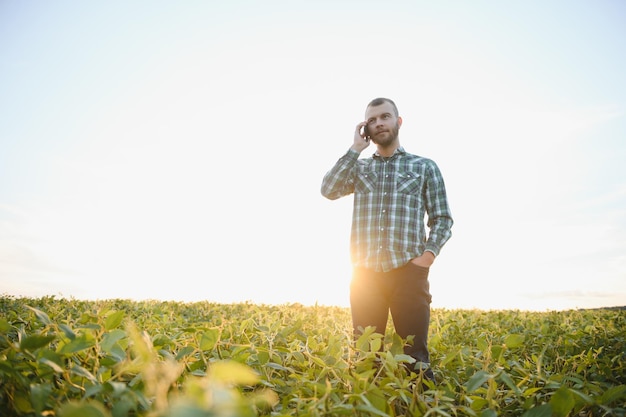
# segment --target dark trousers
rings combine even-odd
[[[427,342],[430,313],[431,294],[429,293],[428,268],[420,267],[410,262],[404,266],[388,272],[377,272],[363,268],[355,268],[350,288],[350,298],[353,327],[356,335],[360,333],[359,327],[364,329],[368,326],[375,326],[378,333],[385,333],[389,312],[391,312],[394,327],[397,334],[405,339],[410,335],[414,336],[413,344],[405,347],[405,353],[420,362],[429,363],[429,355],[427,347]]]

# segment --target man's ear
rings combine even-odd
[[[398,116],[398,122],[397,120],[398,126],[399,128],[402,124],[402,117]]]

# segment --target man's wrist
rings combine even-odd
[[[361,155],[359,154],[365,149],[359,149],[355,146],[357,145],[352,145],[349,149],[349,151],[356,153],[357,155]]]
[[[433,264],[436,257],[436,256],[433,251],[427,250],[421,255],[426,259],[426,261],[429,265],[429,266]]]

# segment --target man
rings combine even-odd
[[[453,222],[449,208],[443,179],[438,167],[432,160],[407,153],[399,143],[399,130],[403,122],[394,102],[386,98],[376,98],[367,105],[365,120],[356,126],[353,143],[348,151],[324,177],[321,189],[322,195],[331,200],[354,193],[354,201],[351,238],[351,256],[354,270],[350,290],[350,303],[354,331],[357,335],[369,325],[384,335],[390,311],[396,333],[405,339],[413,335],[413,343],[405,347],[405,352],[416,360],[413,371],[425,370],[423,377],[434,380],[429,364],[427,341],[430,316],[429,269],[442,247],[450,237]],[[376,144],[376,151],[372,157],[359,159],[360,153],[371,144]],[[424,215],[428,216],[429,234],[425,232]]]

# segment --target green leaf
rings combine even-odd
[[[381,350],[382,346],[382,337],[376,337],[370,340],[370,348],[371,352],[377,352]]]
[[[523,345],[525,341],[525,336],[520,334],[511,334],[506,337],[504,342],[507,347],[510,348],[517,348],[523,346]]]
[[[122,323],[124,316],[124,312],[122,311],[117,311],[108,315],[105,321],[105,330],[111,330],[116,328]]]
[[[599,400],[601,404],[605,405],[609,405],[615,402],[622,400],[626,400],[626,385],[619,385],[610,388],[605,391],[601,396]]]
[[[491,348],[491,354],[494,359],[499,360],[504,350],[504,347],[500,345],[493,345]]]
[[[447,353],[440,363],[440,366],[444,367],[450,362],[456,358],[461,352],[462,348],[459,347]]]
[[[111,411],[114,417],[130,416],[139,415],[133,411],[136,406],[136,402],[132,399],[127,396],[116,399],[113,405]],[[184,417],[186,416],[176,414],[176,417]]]
[[[75,339],[76,338],[76,334],[75,333],[70,327],[64,324],[60,324],[59,327],[63,332],[65,336],[71,340]]]
[[[384,362],[388,369],[397,369],[398,365],[390,351],[386,351],[384,354],[385,359]]]
[[[43,411],[46,405],[46,402],[50,396],[53,388],[51,383],[46,383],[44,384],[32,384],[30,387],[30,392],[31,404],[36,412],[39,414]]]
[[[568,415],[575,405],[575,400],[573,395],[567,387],[562,386],[553,394],[549,402],[552,409],[554,415],[558,417],[564,417]]]
[[[258,353],[257,354],[257,358],[260,365],[264,365],[268,363],[270,359],[270,355],[268,351],[265,349],[259,349]]]
[[[326,368],[326,363],[320,358],[316,356],[312,355],[311,354],[310,358],[315,364],[323,368]]]
[[[378,410],[385,413],[388,411],[388,405],[387,400],[383,391],[377,388],[372,388],[365,393],[366,398],[373,407]]]
[[[128,386],[124,383],[112,381],[109,381],[102,385],[106,390],[112,392],[114,397],[117,398],[121,397],[122,394],[128,390]]]
[[[534,387],[524,390],[523,395],[523,396],[528,397],[529,397],[533,396],[536,392],[541,391],[541,387]]]
[[[12,327],[10,323],[6,320],[4,318],[0,318],[0,332],[4,332],[5,333],[10,331]]]
[[[497,412],[491,409],[486,409],[485,411],[484,409],[480,415],[480,417],[497,417]]]
[[[111,415],[104,407],[104,406],[94,401],[94,402],[81,403],[73,402],[63,405],[59,411],[59,417],[110,417]]]
[[[531,409],[525,412],[522,416],[523,417],[551,417],[552,415],[552,409],[550,405],[551,404],[544,404],[539,406],[538,406]]]
[[[96,343],[92,340],[87,340],[83,335],[82,337],[75,339],[71,341],[67,344],[61,347],[60,353],[65,354],[69,354],[78,352],[90,348]]]
[[[466,384],[466,388],[469,393],[473,392],[481,386],[490,379],[491,375],[485,371],[481,371],[483,370],[477,372],[470,378]]]
[[[227,384],[244,385],[255,385],[259,380],[259,376],[249,367],[240,363],[231,361],[219,361],[211,364],[210,369],[210,376],[213,380]]]
[[[100,346],[103,351],[107,353],[111,353],[113,349],[117,342],[127,336],[126,332],[120,329],[116,329],[103,335],[102,341]]]
[[[45,346],[55,339],[55,335],[48,335],[44,336],[40,335],[31,335],[33,336],[28,336],[23,339],[20,344],[20,349],[27,351],[33,351],[37,349]]]
[[[580,390],[571,389],[570,387],[570,391],[574,396],[578,397],[580,400],[578,401],[576,402],[580,403],[581,399],[585,405],[593,405],[595,402],[593,397],[585,393],[578,391]]]
[[[367,326],[364,330],[362,334],[357,338],[356,345],[357,350],[364,351],[362,352],[378,351],[381,345],[380,339],[383,337],[380,333],[376,333],[375,327]],[[378,343],[375,344],[374,340],[378,340]]]
[[[176,356],[176,359],[179,360],[191,354],[195,351],[195,348],[192,346],[186,346],[179,350],[179,351]]]
[[[97,379],[95,378],[93,374],[83,367],[78,365],[76,365],[71,368],[72,373],[79,376],[87,379],[93,383],[97,383]]]
[[[209,351],[213,350],[218,342],[220,337],[220,333],[219,329],[210,329],[202,333],[200,340],[200,350],[205,351]]]
[[[63,368],[53,361],[47,358],[42,358],[38,360],[40,361],[39,362],[48,366],[52,368],[55,372],[59,373],[63,373]]]
[[[9,375],[17,373],[17,372],[11,361],[8,361],[0,360],[0,377],[4,376],[3,374]]]
[[[175,343],[172,339],[165,335],[160,334],[162,335],[158,335],[153,338],[153,344],[155,347],[158,346],[162,346],[175,345]]]
[[[404,353],[404,343],[401,337],[396,333],[394,333],[393,336],[392,344],[389,350],[394,356],[400,355]]]
[[[512,379],[506,372],[502,371],[499,375],[498,378],[507,385],[510,389],[514,391],[517,396],[521,395],[521,390],[517,387]]]
[[[265,364],[266,367],[282,371],[291,372],[293,372],[293,370],[282,365],[274,362],[269,362]]]
[[[490,344],[487,339],[483,336],[480,336],[476,341],[478,349],[481,351],[485,351],[489,346]]]
[[[29,309],[34,312],[37,318],[45,325],[50,325],[53,323],[52,322],[49,317],[46,313],[40,310],[30,306],[26,305],[25,307]]]
[[[488,406],[488,402],[485,398],[475,395],[469,397],[471,400],[470,408],[475,411],[478,411],[482,409],[487,406]]]
[[[394,357],[395,361],[396,361],[399,363],[407,363],[412,364],[416,362],[416,359],[406,354],[401,353],[403,354],[396,354]]]
[[[15,392],[13,400],[13,405],[20,413],[25,415],[33,412],[34,410],[29,397],[27,397],[27,394],[23,392]]]

